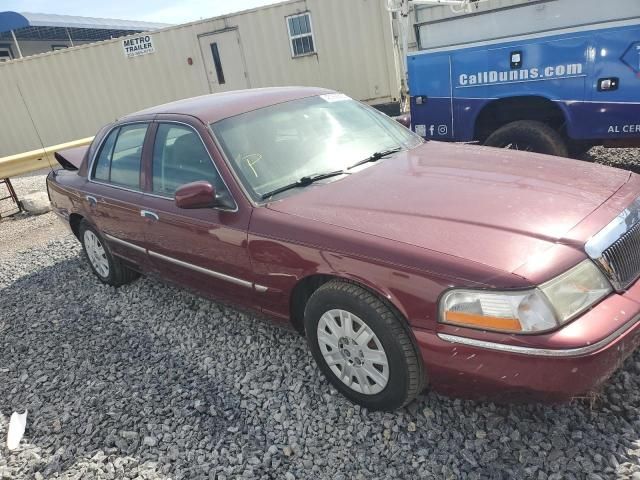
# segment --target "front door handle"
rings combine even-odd
[[[159,216],[155,213],[150,211],[145,210],[141,210],[139,214],[143,217],[157,221],[159,220]]]
[[[85,197],[91,207],[95,207],[97,203],[97,199],[94,196],[88,195]]]

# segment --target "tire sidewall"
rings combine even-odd
[[[317,364],[327,378],[344,396],[357,403],[373,410],[391,410],[401,406],[406,402],[409,385],[406,360],[400,345],[396,342],[382,315],[394,315],[385,305],[382,310],[378,309],[356,297],[334,289],[327,289],[316,292],[309,301],[305,310],[305,325],[307,340]],[[387,384],[381,392],[373,395],[362,394],[350,388],[340,380],[327,364],[321,351],[317,337],[317,329],[319,321],[322,315],[331,309],[340,309],[345,310],[357,316],[371,328],[381,343],[387,356],[389,371],[389,379]]]
[[[97,229],[85,221],[83,221],[80,226],[79,233],[81,242],[85,256],[93,272],[100,281],[106,284],[111,284],[114,282],[116,273],[116,266],[112,255],[104,239],[97,230]],[[85,233],[88,229],[90,231],[95,235],[96,235],[105,251],[105,253],[109,266],[109,274],[107,277],[103,277],[95,268],[89,257],[85,243]]]
[[[505,148],[507,144],[512,143],[531,146],[533,152],[564,157],[568,155],[567,147],[560,136],[549,127],[542,123],[523,121],[505,125],[490,136],[485,143],[486,146]]]

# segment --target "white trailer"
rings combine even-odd
[[[138,35],[60,50],[0,63],[0,120],[0,157],[83,138],[93,134],[101,126],[124,114],[150,106],[182,98],[235,89],[286,85],[319,86],[335,89],[373,105],[397,102],[400,89],[394,54],[392,25],[383,0],[291,0],[264,7],[162,29],[147,34],[149,41]]]

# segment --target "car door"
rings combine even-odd
[[[252,272],[247,250],[247,231],[250,215],[250,206],[240,205],[233,200],[231,193],[217,168],[211,153],[217,154],[214,144],[205,127],[201,124],[166,120],[157,122],[154,126],[153,153],[147,167],[149,174],[145,194],[143,198],[145,221],[145,238],[152,268],[163,277],[211,296],[236,303],[244,303],[252,298],[254,286],[252,279]],[[173,195],[179,186],[198,180],[209,181],[215,188],[218,196],[227,198],[231,207],[193,209],[188,210],[177,208]]]
[[[145,141],[149,132],[150,122],[132,122],[114,126],[104,137],[89,170],[89,181],[91,185],[91,193],[85,196],[86,206],[90,214],[89,218],[108,243],[112,252],[144,270],[149,265],[144,246],[144,220],[140,214],[140,203],[142,199],[141,168]]]

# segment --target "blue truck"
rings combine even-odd
[[[425,138],[444,141],[475,142],[491,146],[525,150],[561,156],[577,156],[594,145],[617,146],[640,146],[640,19],[629,18],[625,20],[557,29],[531,35],[431,49],[410,54],[407,59],[412,129]]]

